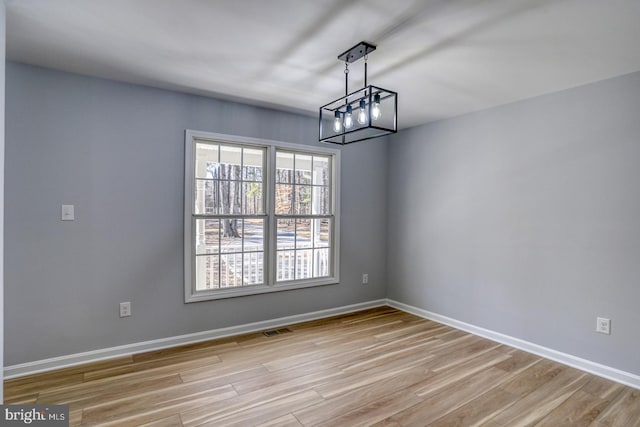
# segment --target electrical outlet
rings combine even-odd
[[[119,306],[120,310],[120,317],[126,317],[131,316],[131,303],[129,302],[121,302]]]
[[[64,221],[73,221],[75,220],[74,209],[74,205],[61,205],[61,220]]]
[[[597,319],[596,332],[604,334],[610,334],[611,332],[610,333],[611,320],[607,318],[597,317]]]
[[[362,275],[362,284],[368,284],[369,280],[368,273],[367,275],[366,273]]]

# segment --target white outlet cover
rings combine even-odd
[[[121,302],[119,307],[120,309],[120,317],[126,317],[131,316],[131,303],[129,302]]]
[[[596,332],[606,334],[610,334],[611,321],[609,318],[597,317]]]
[[[74,221],[75,219],[74,209],[74,205],[61,205],[61,220],[66,221]]]

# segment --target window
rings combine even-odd
[[[277,243],[276,281],[281,282],[294,280],[329,276],[331,247],[330,236],[332,218],[329,199],[330,191],[330,156],[291,152],[282,150],[276,150],[275,204]]]
[[[326,148],[308,149],[302,146],[278,142],[191,131],[187,131],[185,145],[185,298],[187,302],[229,297],[338,283],[338,214],[337,203],[338,151]]]

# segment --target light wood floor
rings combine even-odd
[[[640,426],[640,391],[583,372],[527,353],[389,308],[385,307],[343,316],[291,326],[290,331],[269,337],[257,333],[172,349],[148,353],[5,381],[5,403],[62,403],[71,405],[71,425],[224,426],[230,425],[291,427],[296,426],[489,426]]]

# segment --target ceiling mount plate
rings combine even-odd
[[[340,60],[348,63],[352,63],[358,60],[364,56],[376,50],[376,46],[372,44],[362,41],[338,56],[339,61]]]

